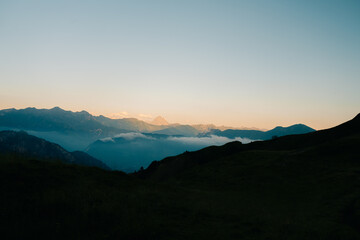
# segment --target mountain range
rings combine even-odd
[[[1,234],[4,239],[27,239],[34,238],[67,239],[253,239],[288,239],[292,240],[308,239],[351,240],[360,238],[360,114],[353,119],[334,128],[303,134],[286,136],[244,144],[235,141],[221,146],[212,146],[197,151],[185,153],[153,162],[148,168],[132,174],[78,166],[50,161],[26,161],[22,158],[0,155],[0,170]]]
[[[194,152],[189,152],[173,157],[168,157],[161,161],[154,161],[147,169],[139,174],[143,176],[149,176],[155,178],[162,178],[167,175],[173,177],[197,165],[207,163],[211,161],[221,161],[222,158],[229,156],[234,159],[237,157],[233,154],[242,154],[243,152],[260,151],[265,151],[266,155],[268,151],[280,152],[282,151],[301,156],[306,157],[308,153],[321,153],[322,157],[349,151],[348,157],[352,154],[353,157],[360,157],[360,152],[357,151],[356,145],[360,139],[360,113],[355,118],[350,121],[333,128],[314,132],[312,131],[306,134],[294,135],[289,135],[281,137],[277,137],[267,141],[257,141],[247,144],[243,144],[237,141],[231,142],[219,147],[213,146]],[[284,130],[281,128],[275,128],[275,129]],[[299,127],[304,128],[301,125]]]
[[[280,136],[284,135],[305,133],[314,130],[304,125],[297,125],[287,128],[276,128],[267,132],[256,130],[241,130],[231,129],[225,130],[225,127],[217,127],[214,125],[201,124],[193,125],[169,124],[163,117],[157,117],[155,120],[156,125],[145,122],[134,118],[112,119],[102,116],[94,116],[85,111],[78,112],[66,111],[58,107],[50,109],[43,109],[29,108],[17,110],[11,109],[0,110],[0,130],[25,130],[31,134],[62,145],[66,149],[72,151],[85,149],[92,143],[102,138],[113,137],[119,134],[129,132],[133,132],[152,133],[170,135],[181,135],[187,137],[208,136],[212,135],[223,136],[234,139],[236,137],[248,138],[252,139],[261,140],[267,139],[275,135]]]
[[[237,138],[238,137],[247,138],[255,140],[267,140],[278,137],[287,135],[300,134],[312,132],[316,131],[315,130],[303,124],[297,124],[287,127],[283,127],[279,126],[274,128],[274,129],[268,131],[254,130],[242,130],[230,129],[224,130],[222,131],[217,129],[213,129],[206,133],[200,135],[203,136],[208,136],[213,135],[227,137],[233,139]]]
[[[315,130],[300,124],[291,126],[286,128],[278,127],[266,132],[258,130],[214,129],[215,125],[191,125],[170,124],[162,117],[155,118],[152,124],[133,118],[111,119],[104,116],[94,116],[85,111],[77,112],[66,111],[58,107],[50,109],[43,109],[29,108],[17,110],[9,109],[0,111],[0,130],[22,130],[30,134],[61,145],[68,151],[83,151],[101,161],[112,169],[128,172],[133,172],[143,167],[148,167],[153,160],[160,160],[166,157],[180,154],[186,151],[195,151],[211,145],[221,145],[233,141],[250,142],[254,140],[262,140],[285,135],[307,133]]]
[[[102,138],[115,136],[118,134],[128,132],[148,132],[163,131],[164,134],[180,134],[186,136],[196,136],[200,131],[188,125],[170,124],[172,125],[153,125],[143,121],[133,118],[115,119],[111,119],[104,116],[94,116],[85,111],[78,112],[66,111],[58,107],[50,109],[43,109],[29,108],[17,110],[11,109],[0,110],[0,130],[25,130],[34,135],[60,144],[69,150],[76,150],[85,149],[88,145],[97,140]]]

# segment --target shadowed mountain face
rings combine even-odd
[[[24,161],[0,156],[0,199],[1,205],[0,226],[3,239],[22,239],[37,238],[60,239],[204,239],[228,239],[263,240],[268,239],[299,240],[306,239],[349,240],[360,239],[360,115],[352,120],[332,129],[305,134],[280,137],[273,140],[255,142],[248,144],[233,142],[217,147],[210,147],[194,152],[189,152],[154,163],[147,169],[131,175],[126,175],[120,172],[103,171],[99,169],[57,164],[43,161]]]
[[[83,149],[92,142],[100,138],[115,135],[126,131],[121,129],[105,126],[99,122],[92,115],[85,111],[79,112],[74,112],[62,110],[61,108],[56,107],[51,109],[43,109],[29,108],[18,110],[13,109],[1,110],[0,113],[0,130],[24,130],[31,134],[59,144],[69,150]]]
[[[105,169],[110,169],[105,164],[83,152],[75,151],[77,152],[69,152],[64,149],[58,145],[36,137],[30,135],[25,132],[5,131],[0,131],[0,154],[5,155],[13,155],[21,157],[32,158],[41,160],[52,161],[60,161],[66,163],[88,166],[94,166],[99,167]]]

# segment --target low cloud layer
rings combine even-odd
[[[145,135],[141,133],[135,132],[132,132],[128,133],[124,133],[118,134],[111,138],[111,137],[102,138],[101,141],[104,142],[115,142],[114,139],[117,138],[122,138],[126,140],[131,141],[135,139],[141,138],[146,139],[153,140],[154,138]]]
[[[96,142],[89,147],[87,151],[88,153],[101,160],[113,169],[120,170],[127,172],[132,172],[141,168],[141,166],[146,168],[152,161],[164,159],[166,157],[178,155],[186,151],[196,151],[206,147],[214,145],[216,146],[223,145],[229,142],[235,141],[239,141],[243,143],[248,143],[254,140],[243,138],[232,139],[225,137],[215,135],[204,137],[177,137],[173,136],[144,134],[136,132],[131,132],[129,133],[122,133],[117,135],[112,138],[105,138],[101,140],[110,144],[97,144]]]
[[[225,137],[212,135],[209,137],[169,137],[168,140],[175,141],[186,144],[190,144],[206,146],[215,145],[221,145],[234,141],[239,141],[245,144],[253,141],[255,141],[250,139],[244,138],[238,138],[232,139]]]
[[[109,137],[104,138],[100,139],[100,141],[105,142],[114,142],[113,138]]]
[[[181,144],[189,145],[206,146],[217,145],[217,146],[225,144],[229,142],[236,141],[243,142],[241,143],[246,144],[255,141],[247,138],[240,138],[240,137],[233,139],[221,136],[212,135],[209,137],[176,137],[170,136],[166,138],[162,138],[161,141],[165,140],[175,142],[177,142]],[[157,140],[161,140],[154,137],[153,137],[136,132],[132,132],[128,133],[122,133],[117,135],[112,138],[109,137],[101,139],[101,141],[106,142],[114,142],[114,138],[122,138],[129,141],[131,141],[141,138],[139,139]]]
[[[128,133],[122,133],[115,136],[114,138],[122,138],[128,140],[133,140],[137,138],[151,139],[155,139],[152,137],[148,136],[141,133],[135,132],[132,132]]]

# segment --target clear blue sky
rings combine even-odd
[[[134,116],[139,114],[162,115],[170,122],[193,123],[214,123],[218,125],[243,126],[265,128],[302,122],[318,129],[332,126],[349,119],[360,111],[360,1],[332,0],[316,1],[229,1],[168,0],[120,1],[32,1],[0,0],[0,108],[21,108],[31,106],[45,108],[56,106],[71,110],[87,110],[92,113],[109,115],[125,111]]]

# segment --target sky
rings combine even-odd
[[[85,110],[96,115],[154,117],[162,114],[169,122],[186,124],[207,123],[237,127],[256,127],[264,129],[300,123],[319,129],[331,127],[353,118],[360,111],[360,1],[340,0],[259,1],[205,0],[134,0],[124,1],[98,0],[75,1],[0,0],[0,108],[23,108],[27,107],[50,108],[56,106],[75,111]]]

